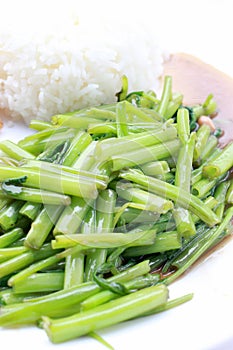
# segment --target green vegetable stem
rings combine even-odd
[[[153,91],[128,91],[130,85],[125,75],[122,79],[122,89],[116,96],[117,101],[52,116],[49,121],[32,120],[30,126],[34,132],[15,143],[10,140],[0,141],[0,251],[0,327],[9,327],[37,324],[44,329],[53,343],[59,343],[87,335],[94,337],[109,347],[95,332],[100,329],[129,320],[156,314],[177,306],[193,298],[192,292],[170,301],[168,286],[175,281],[205,254],[233,232],[233,185],[232,181],[233,143],[223,148],[218,146],[218,138],[207,125],[198,126],[198,118],[203,115],[211,116],[218,109],[211,93],[203,103],[192,106],[184,106],[182,93],[173,91],[171,76],[165,77],[160,97]]]

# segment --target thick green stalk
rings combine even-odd
[[[54,127],[50,122],[46,122],[42,120],[34,119],[33,118],[30,122],[29,126],[30,128],[35,130],[38,131],[43,131],[45,130],[54,128]]]
[[[38,170],[30,169],[32,168],[12,167],[2,166],[0,169],[0,181],[4,181],[13,178],[26,177],[25,185],[31,187],[53,191],[59,193],[77,196],[85,198],[96,198],[98,194],[98,189],[104,189],[107,185],[106,183],[97,181],[94,178],[91,182],[88,178],[82,176],[78,176],[70,174],[64,175],[58,175],[53,173],[45,172],[41,172]]]
[[[142,223],[147,224],[155,223],[168,222],[171,218],[171,214],[170,212],[161,216],[160,215],[156,215],[152,212],[138,209],[126,206],[128,207],[124,208],[123,209],[123,210],[119,217],[120,223],[125,223],[125,224],[129,223],[140,224]],[[121,208],[116,208],[116,216],[121,210]]]
[[[88,127],[90,123],[95,123],[99,121],[99,119],[86,116],[72,116],[67,114],[61,115],[63,114],[59,115],[54,115],[51,119],[52,125],[61,126],[65,126],[69,128],[73,128],[79,130],[86,130]]]
[[[175,178],[175,185],[187,191],[190,191],[191,179],[192,165],[194,148],[195,146],[196,133],[192,133],[189,138],[186,142],[182,144],[181,148],[180,148],[177,160]]]
[[[0,227],[4,230],[6,231],[9,230],[14,227],[19,217],[19,212],[23,204],[23,202],[21,201],[15,201],[4,207],[3,207],[0,213]]]
[[[71,254],[66,257],[65,268],[64,283],[63,288],[66,289],[76,285],[78,285],[84,282],[84,263],[85,265],[84,254],[79,251],[72,254]]]
[[[92,205],[93,201],[92,199],[88,199],[77,197],[72,197],[71,204],[71,205],[65,208],[58,220],[55,226],[53,231],[54,235],[56,235],[62,233],[66,235],[67,234],[73,234],[77,232],[90,206]]]
[[[0,195],[0,210],[2,210],[2,209],[7,207],[10,203],[12,203],[13,200],[9,198],[8,198],[4,195],[5,196]]]
[[[209,161],[214,159],[221,153],[221,149],[220,148],[216,148],[213,153],[209,156],[207,160],[197,168],[196,168],[192,171],[192,175],[191,180],[192,185],[196,183],[198,181],[202,179],[202,172],[204,165],[206,165]]]
[[[192,300],[192,299],[194,295],[193,293],[190,293],[174,299],[170,300],[169,300],[164,304],[155,308],[155,309],[145,313],[144,315],[144,313],[140,316],[147,316],[162,312],[166,311],[174,307],[176,307],[188,301]]]
[[[66,126],[71,128],[82,129],[87,129],[89,124],[94,122],[98,122],[100,120],[115,120],[116,118],[116,113],[107,107],[104,109],[92,107],[93,108],[84,109],[77,111],[64,114],[53,115],[51,119],[52,125]]]
[[[27,217],[31,220],[34,221],[39,214],[42,208],[42,204],[41,203],[27,202],[21,207],[21,208],[19,212],[22,215]]]
[[[87,132],[92,135],[105,134],[117,135],[117,126],[115,122],[111,122],[105,123],[106,122],[102,123],[90,124],[88,128]]]
[[[85,170],[89,171],[92,167],[94,164],[96,160],[94,154],[95,154],[95,150],[98,143],[97,141],[92,141],[86,148],[72,165],[73,168],[78,170],[85,171]]]
[[[162,160],[165,158],[176,156],[180,147],[180,143],[178,139],[170,141],[144,148],[140,148],[140,149],[136,151],[125,152],[121,154],[113,156],[109,159],[112,165],[112,171],[118,171],[126,167],[132,167],[142,165],[149,162],[153,161]]]
[[[229,144],[222,150],[222,152],[215,159],[208,162],[207,163],[203,168],[203,176],[204,176],[210,179],[214,179],[222,175],[227,172],[227,171],[233,167],[233,142]]]
[[[1,263],[11,259],[15,257],[19,256],[24,253],[28,251],[28,249],[26,247],[22,246],[18,246],[14,247],[9,247],[1,248],[0,251],[0,261]]]
[[[4,141],[0,141],[0,150],[2,151],[10,157],[14,159],[19,161],[23,159],[34,159],[35,157],[34,155],[20,147],[20,146],[16,144],[11,141],[7,140],[2,140]]]
[[[216,200],[218,203],[214,209],[214,210],[216,214],[219,218],[221,221],[224,214],[226,202],[226,195],[231,182],[228,181],[222,181],[224,182],[220,182],[220,183],[217,187],[214,192],[214,196]]]
[[[51,126],[50,128],[46,128],[38,132],[28,135],[22,139],[20,140],[18,144],[22,147],[29,144],[33,145],[33,143],[36,143],[42,140],[46,139],[46,140],[50,137],[54,135],[61,134],[68,131],[68,128],[64,127],[56,128],[50,124]]]
[[[35,323],[43,315],[47,315],[50,317],[62,317],[74,313],[79,307],[79,303],[86,299],[86,298],[99,292],[101,289],[98,285],[93,282],[87,282],[77,286],[63,290],[41,297],[36,298],[31,302],[21,304],[17,304],[9,309],[5,308],[2,308],[0,316],[0,326],[6,326],[24,324]],[[108,279],[109,282],[118,282],[122,283],[124,282],[142,275],[148,273],[150,269],[149,262],[145,260]]]
[[[142,204],[145,206],[145,210],[151,211],[155,213],[158,213],[163,214],[167,212],[172,209],[173,209],[173,202],[163,198],[156,195],[135,187],[129,184],[123,185],[125,184],[119,184],[116,189],[119,196],[124,199],[133,202]]]
[[[96,231],[99,235],[103,235],[107,232],[112,232],[114,228],[113,223],[114,214],[116,199],[116,193],[110,189],[101,192],[99,196],[96,201]],[[88,265],[89,267],[86,271],[88,280],[92,280],[96,269],[104,263],[105,263],[107,256],[107,249],[98,249],[88,255]],[[95,236],[95,234],[90,236]]]
[[[84,234],[90,234],[97,231],[96,230],[97,225],[96,218],[96,200],[92,207],[91,206],[84,220],[81,228],[81,232]],[[93,265],[93,258],[92,254],[87,254],[86,257],[84,272],[84,277],[85,281],[92,281],[93,279],[93,274],[95,270],[95,265]]]
[[[30,229],[26,236],[25,242],[24,243],[25,245],[34,249],[40,249],[44,243],[52,229],[56,223],[63,209],[63,206],[59,206],[47,205],[48,206],[44,206],[44,207],[35,220],[32,224]]]
[[[153,243],[156,235],[156,230],[152,228],[151,230],[141,231],[136,233],[134,232],[128,232],[127,234],[119,232],[114,233],[110,232],[87,234],[80,234],[60,235],[56,235],[54,240],[52,242],[52,246],[54,249],[69,248],[79,245],[80,247],[80,251],[88,249],[101,249],[116,248],[122,246],[132,246],[149,245]]]
[[[196,133],[192,132],[190,136],[190,130],[188,126],[182,127],[184,126],[179,125],[183,123],[189,125],[189,115],[187,110],[185,109],[186,112],[180,114],[180,118],[178,121],[178,133],[182,143],[178,156],[177,160],[175,176],[175,180],[174,185],[190,193],[191,178],[193,159],[194,147],[195,149]],[[181,237],[189,237],[195,234],[196,230],[191,213],[185,208],[181,208],[177,205],[173,212],[176,224],[177,230]]]
[[[116,118],[117,136],[118,138],[123,137],[128,135],[128,129],[126,113],[126,101],[121,101],[123,102],[119,102],[116,107]]]
[[[163,117],[158,113],[156,109],[158,105],[158,103],[156,107],[151,109],[152,108],[139,107],[138,109],[144,112],[147,116],[151,118],[151,122],[157,122],[155,121],[159,122],[164,123],[164,117]],[[157,103],[159,102],[158,100]],[[170,120],[169,121],[170,123]]]
[[[88,179],[91,181],[93,180],[98,182],[99,179],[100,183],[104,181],[104,182],[108,181],[108,177],[104,175],[99,174],[92,171],[85,170],[81,169],[75,169],[73,165],[69,166],[64,165],[65,162],[66,164],[66,155],[64,158],[63,165],[54,163],[50,163],[46,161],[37,160],[33,160],[25,161],[21,163],[23,168],[29,168],[44,174],[53,173],[57,175],[70,176],[71,176],[72,179],[74,175],[78,177],[83,177]],[[77,157],[77,158],[74,162],[78,161],[79,157]],[[69,159],[70,162],[72,160],[70,159]],[[68,159],[67,162],[68,163]]]
[[[127,101],[125,101],[125,105],[127,116],[127,121],[132,123],[137,122],[153,122],[157,120],[158,120],[155,116],[155,113],[147,113],[144,111],[148,109],[146,109],[137,107],[131,103]],[[160,115],[158,119],[161,120]],[[156,113],[157,117],[158,115],[158,113]]]
[[[136,152],[142,148],[144,149],[150,146],[156,145],[157,144],[161,144],[168,141],[175,140],[177,136],[177,129],[172,125],[166,124],[160,127],[162,128],[143,132],[137,134],[133,134],[119,138],[111,138],[104,140],[100,141],[97,145],[96,150],[96,156],[100,156],[102,160],[103,159],[107,159],[112,156],[116,155],[120,155],[123,153],[134,151]]]
[[[170,100],[167,106],[166,111],[164,115],[164,117],[166,120],[174,116],[177,111],[178,111],[182,104],[183,96],[183,95],[179,93],[176,93],[172,94],[172,100]]]
[[[74,138],[71,142],[71,143],[67,151],[64,159],[62,164],[66,166],[72,166],[76,160],[79,156],[86,148],[92,141],[92,140],[91,136],[87,133],[83,131],[80,131]]]
[[[159,107],[157,111],[161,116],[165,116],[169,103],[169,102],[172,98],[172,80],[171,76],[166,76],[164,80],[163,89],[161,99],[159,103]]]
[[[5,233],[0,236],[0,248],[8,247],[9,246],[14,242],[18,240],[24,236],[24,233],[22,229],[20,228],[15,228]]]
[[[222,177],[221,176],[219,177],[214,179],[202,178],[198,181],[193,184],[191,190],[194,195],[200,198],[203,198],[207,196],[215,186]]]
[[[169,173],[170,169],[168,164],[166,161],[160,160],[162,161],[156,161],[147,163],[141,166],[141,169],[145,175],[154,176],[163,176],[168,173]]]
[[[93,309],[59,320],[53,320],[47,317],[42,317],[43,322],[43,326],[52,342],[57,343],[76,338],[94,331],[135,317],[156,307],[165,303],[168,298],[168,289],[162,285],[158,286],[149,287],[131,294],[122,297],[112,301],[110,303],[104,304]]]
[[[91,309],[92,309],[97,306],[105,303],[113,299],[118,298],[119,298],[119,294],[112,292],[114,291],[108,290],[105,290],[101,291],[95,295],[88,298],[81,303],[81,311],[85,311]],[[128,281],[122,284],[126,290],[130,291],[134,291],[154,285],[156,285],[159,280],[160,279],[159,274],[146,274],[148,275],[138,277]]]
[[[54,265],[61,261],[61,259],[57,254],[53,254],[52,256],[47,257],[42,260],[34,262],[9,278],[8,283],[9,286],[14,286],[19,283],[23,285],[25,279],[26,279],[33,274],[46,268]],[[56,253],[58,252],[53,252]]]
[[[190,137],[190,129],[189,114],[188,110],[185,108],[180,108],[177,113],[177,126],[178,136],[181,141],[182,144],[186,144],[188,141]]]
[[[193,154],[194,161],[198,161],[207,144],[210,134],[211,130],[209,126],[210,125],[203,124],[202,127],[201,125],[197,131],[197,137],[195,146],[194,151],[194,156]]]
[[[19,161],[16,160],[10,157],[6,156],[0,155],[0,164],[4,165],[17,166],[19,165]]]
[[[46,144],[44,151],[38,155],[37,159],[42,161],[60,164],[63,162],[64,157],[71,142],[72,138],[70,139],[65,139],[58,143],[54,145],[55,144],[50,144],[49,141],[47,146]]]
[[[226,197],[226,202],[229,204],[233,204],[233,181],[231,181],[231,183],[227,192]]]
[[[200,219],[207,223],[209,226],[213,226],[219,222],[219,220],[215,213],[210,209],[204,205],[204,204],[200,199],[193,195],[173,185],[157,179],[150,177],[144,175],[137,171],[132,170],[128,170],[120,173],[120,177],[128,180],[138,184],[146,188],[151,192],[156,194],[164,198],[169,199],[173,201],[178,205],[186,209],[189,209],[192,213],[197,215]]]
[[[40,272],[41,273],[35,273],[27,277],[21,281],[19,281],[15,283],[13,288],[13,292],[18,294],[35,293],[48,292],[46,293],[52,292],[63,289],[64,277],[64,273],[62,272],[48,272],[44,273]]]
[[[192,215],[189,210],[186,209],[181,207],[178,207],[173,210],[173,215],[175,220],[176,226],[178,232],[181,237],[188,238],[191,236],[195,235],[196,231],[194,220],[193,216]]]
[[[100,105],[100,106],[84,108],[79,110],[58,115],[61,121],[63,117],[63,115],[65,120],[67,119],[66,118],[70,117],[78,119],[80,117],[88,117],[97,119],[102,120],[114,120],[116,119],[116,115],[115,111],[117,103],[113,103],[113,104]]]
[[[218,138],[216,136],[212,135],[210,135],[204,149],[203,149],[201,154],[200,155],[200,162],[203,164],[213,153],[217,147],[218,145]]]
[[[0,264],[0,278],[10,275],[23,268],[30,265],[32,263],[39,260],[43,259],[56,253],[52,250],[50,244],[46,244],[40,249],[41,250],[35,251],[31,249],[27,249],[25,246],[26,251],[23,253],[6,261],[5,261]]]
[[[6,288],[0,292],[0,305],[4,305],[4,306],[12,304],[19,303],[23,302],[28,296],[28,294],[20,294],[22,295],[16,294],[14,293],[11,288]]]
[[[127,126],[129,134],[134,134],[157,129],[157,130],[161,129],[162,125],[160,122],[154,121],[152,122],[141,122],[127,123]],[[117,136],[117,127],[115,122],[106,122],[108,123],[104,123],[90,124],[88,130],[87,130],[89,134],[109,134],[113,136]]]
[[[54,128],[50,130],[47,130],[31,135],[20,141],[19,140],[19,145],[25,150],[35,155],[36,156],[41,156],[41,153],[46,151],[47,153],[47,150],[51,151],[58,146],[72,140],[77,132],[73,129],[67,128]],[[40,138],[41,137],[37,134],[44,133],[46,132],[51,134],[48,137]],[[27,138],[31,138],[28,141]]]
[[[136,257],[150,254],[159,253],[175,249],[179,249],[181,246],[181,240],[177,232],[178,231],[168,231],[157,234],[154,243],[148,246],[140,246],[126,249],[122,256],[129,257]]]
[[[6,194],[8,197],[19,200],[20,201],[24,201],[36,203],[55,205],[63,205],[65,206],[70,204],[71,200],[69,196],[54,192],[44,190],[21,186],[15,186],[10,182],[10,181],[3,182],[0,191],[0,193]]]

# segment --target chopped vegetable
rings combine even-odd
[[[118,102],[53,116],[50,123],[32,119],[30,127],[35,130],[34,134],[26,137],[16,144],[8,140],[0,142],[0,148],[3,153],[0,164],[0,301],[1,305],[0,326],[7,327],[38,323],[44,328],[52,342],[57,343],[73,339],[87,334],[98,339],[96,330],[130,319],[158,313],[192,299],[192,293],[170,301],[168,286],[188,269],[206,252],[232,233],[233,199],[233,189],[230,174],[233,164],[233,143],[221,150],[214,132],[214,120],[209,119],[216,111],[216,104],[211,94],[201,105],[187,106],[182,105],[183,95],[172,91],[172,77],[166,77],[160,100],[153,91],[128,92],[128,81],[124,75],[122,82],[123,86],[118,95]]]

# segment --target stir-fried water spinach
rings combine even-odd
[[[87,334],[97,337],[95,330],[127,320],[163,311],[192,299],[192,293],[173,300],[169,299],[168,286],[196,262],[202,255],[232,232],[232,208],[233,186],[230,173],[233,164],[233,143],[222,149],[217,146],[219,136],[207,125],[198,126],[198,117],[205,115],[210,117],[216,113],[217,106],[212,95],[207,96],[203,104],[192,106],[183,105],[183,96],[172,91],[172,77],[166,76],[160,99],[153,91],[128,92],[127,78],[123,77],[121,91],[117,94],[118,101],[110,105],[97,106],[65,114],[52,116],[50,123],[32,119],[30,126],[35,132],[16,143],[7,140],[0,142],[0,238],[0,299],[1,303],[0,326],[7,327],[38,323],[44,328],[52,342],[58,343]]]

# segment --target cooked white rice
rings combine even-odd
[[[110,18],[106,15],[107,20],[97,16],[98,21],[93,22],[93,17],[87,16],[76,16],[73,11],[72,16],[59,17],[54,26],[46,26],[42,19],[41,27],[47,30],[36,30],[38,23],[33,26],[31,20],[29,29],[19,30],[5,27],[0,33],[0,108],[14,118],[22,117],[27,124],[34,118],[48,120],[51,115],[70,111],[92,105],[111,103],[116,100],[116,93],[121,89],[121,77],[124,73],[129,79],[129,90],[148,89],[158,90],[163,67],[163,50],[157,45],[155,36],[135,22],[119,22],[117,18]]]

